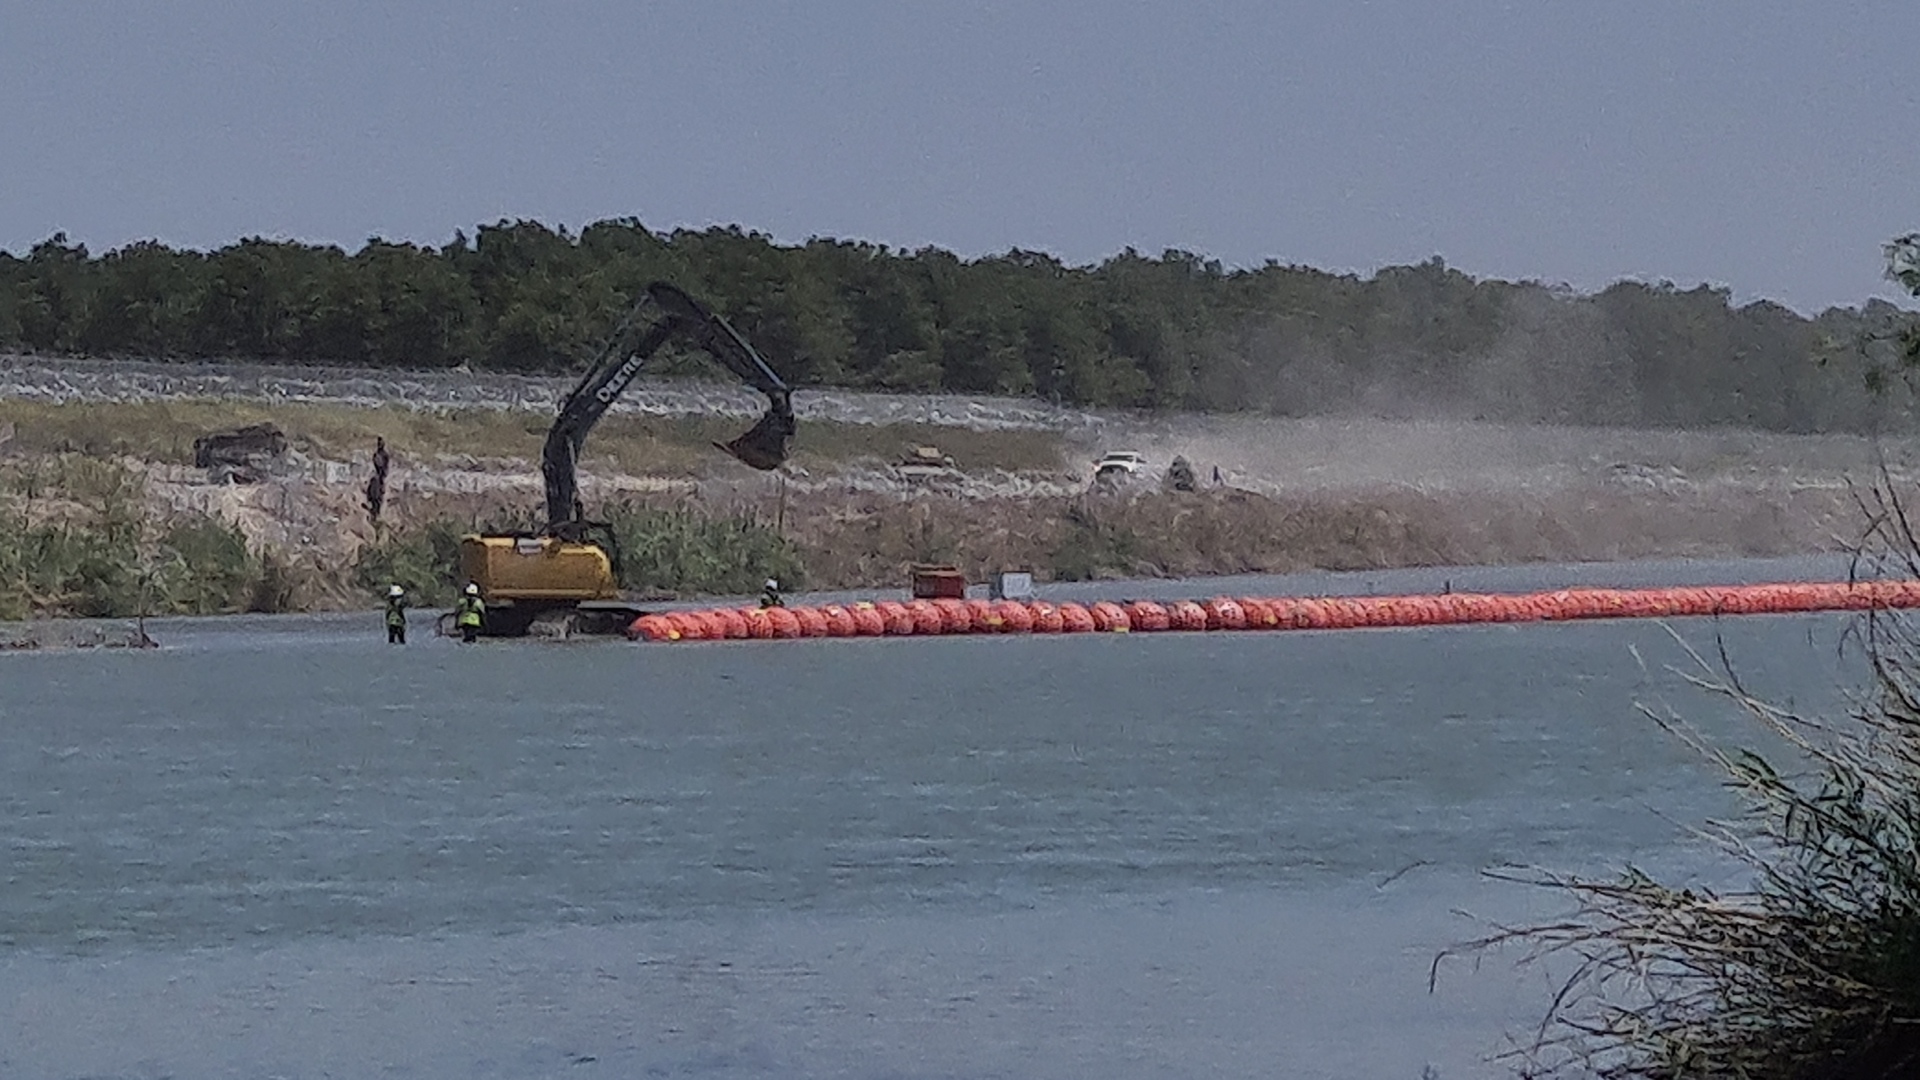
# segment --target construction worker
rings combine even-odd
[[[469,582],[456,607],[456,623],[463,643],[472,643],[477,639],[484,621],[485,607],[477,583]]]
[[[784,607],[784,602],[776,579],[768,578],[764,583],[762,596],[759,603],[762,608]]]
[[[398,584],[392,584],[388,591],[385,610],[385,622],[387,629],[387,639],[390,644],[405,644],[407,627],[406,610],[408,606],[404,588]]]

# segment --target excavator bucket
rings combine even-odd
[[[763,471],[771,471],[783,464],[789,456],[791,439],[795,431],[794,417],[790,411],[771,406],[757,423],[744,434],[727,443],[714,443],[715,446],[753,468]]]

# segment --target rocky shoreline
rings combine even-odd
[[[49,651],[106,649],[143,649],[157,647],[159,643],[147,634],[142,620],[106,620],[71,618],[50,618],[0,624],[0,652]]]

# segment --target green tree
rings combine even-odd
[[[53,352],[79,352],[80,329],[91,316],[94,274],[85,245],[70,244],[64,231],[31,248],[25,263],[27,272],[14,305],[22,342],[31,349]]]
[[[1920,299],[1920,233],[1911,233],[1890,242],[1886,250],[1888,276],[1915,297]],[[1920,322],[1908,321],[1898,335],[1905,360],[1910,364],[1920,364]]]
[[[1043,252],[1017,250],[970,260],[930,247],[909,252],[867,242],[815,237],[794,246],[734,225],[658,233],[629,217],[569,230],[528,220],[498,220],[435,249],[371,238],[358,251],[250,237],[205,255],[145,241],[96,257],[58,233],[19,258],[0,252],[0,345],[53,354],[116,354],[427,367],[468,362],[495,370],[568,371],[597,348],[654,279],[675,280],[727,317],[794,383],[1040,396],[1063,404],[1265,410],[1282,414],[1435,412],[1506,420],[1665,425],[1744,424],[1787,430],[1867,430],[1915,410],[1907,391],[1875,395],[1815,370],[1815,360],[1870,380],[1920,364],[1920,340],[1907,313],[1880,302],[1805,318],[1773,304],[1734,308],[1726,290],[1623,282],[1586,298],[1538,284],[1478,280],[1435,259],[1361,276],[1275,262],[1240,270],[1180,249],[1149,257],[1130,249],[1093,266],[1073,266]],[[1920,273],[1920,233],[1888,245],[1889,275],[1911,287]],[[715,375],[705,358],[673,345],[661,353],[653,373]]]

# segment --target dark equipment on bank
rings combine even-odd
[[[240,428],[232,431],[213,433],[194,440],[194,466],[209,470],[217,482],[256,483],[263,479],[274,464],[283,459],[289,445],[283,432],[270,422]]]

